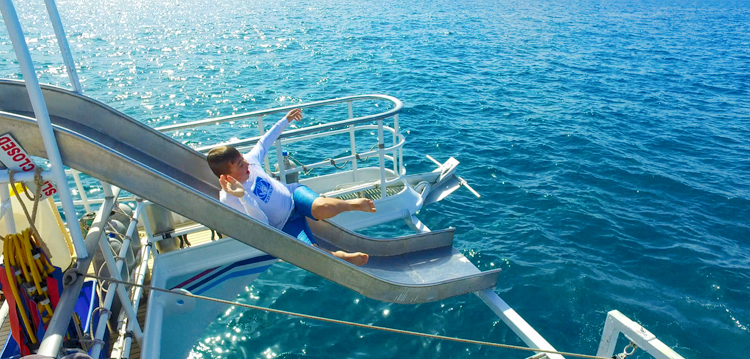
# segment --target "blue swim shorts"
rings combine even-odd
[[[282,231],[296,238],[301,241],[311,245],[317,244],[314,236],[307,222],[306,217],[316,220],[312,215],[311,211],[313,201],[320,195],[303,185],[296,187],[292,195],[294,204],[294,207],[290,216],[285,225],[283,226]]]

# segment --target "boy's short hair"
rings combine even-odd
[[[238,150],[232,146],[220,146],[210,150],[207,155],[207,161],[210,168],[214,174],[218,177],[229,173],[229,164],[234,163],[242,157],[242,156]]]

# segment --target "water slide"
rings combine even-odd
[[[321,248],[368,252],[372,257],[366,266],[357,267],[334,257],[323,250],[307,245],[276,229],[256,221],[218,202],[218,181],[207,166],[204,155],[121,113],[93,99],[54,86],[42,86],[63,161],[69,167],[110,183],[229,236],[237,240],[376,300],[398,303],[424,303],[495,287],[500,269],[481,272],[452,245],[453,233],[452,229],[389,239],[368,238],[326,221],[311,222],[313,231],[320,238]],[[23,81],[0,80],[0,134],[10,133],[30,155],[47,158],[46,153]]]

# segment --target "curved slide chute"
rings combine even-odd
[[[204,155],[123,114],[96,100],[53,86],[42,87],[62,158],[65,165],[112,184],[225,234],[239,241],[376,300],[399,303],[423,303],[495,287],[500,270],[481,272],[452,246],[453,231],[449,230],[392,239],[374,239],[351,232],[323,220],[313,224],[313,230],[322,240],[324,247],[371,252],[371,259],[366,266],[358,267],[338,259],[321,249],[307,245],[276,229],[256,221],[218,201],[218,182],[207,166]],[[1,80],[0,89],[0,134],[10,133],[30,155],[47,158],[46,153],[24,84],[18,81]]]

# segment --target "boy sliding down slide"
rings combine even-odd
[[[221,186],[220,197],[221,202],[257,220],[270,225],[308,244],[318,246],[305,217],[317,220],[331,218],[343,212],[352,211],[375,212],[375,207],[372,201],[366,198],[347,200],[321,197],[306,186],[298,184],[284,184],[268,175],[261,166],[262,162],[269,148],[292,120],[300,121],[302,117],[301,109],[293,109],[264,134],[250,152],[243,156],[233,146],[222,146],[212,149],[207,156],[208,165],[218,178]],[[362,252],[350,253],[336,250],[333,255],[356,265],[361,266],[368,262],[369,256]]]

